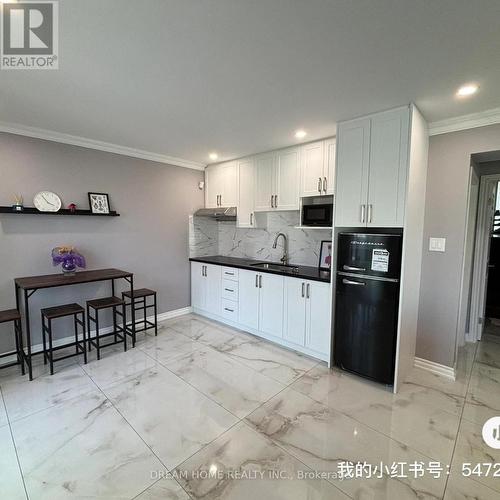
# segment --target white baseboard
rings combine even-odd
[[[421,358],[415,357],[414,364],[415,367],[422,369],[441,376],[445,377],[454,381],[456,378],[455,370],[454,368],[427,360]]]
[[[192,307],[186,307],[157,314],[157,319],[158,323],[180,316],[192,313]],[[69,336],[54,340],[53,346],[56,347],[70,343],[74,341],[74,335]],[[0,367],[3,365],[12,363],[16,361],[16,354],[11,354],[13,355],[0,359]],[[32,354],[37,354],[43,352],[43,344],[41,343],[32,346]],[[111,333],[113,328],[111,326],[100,329],[101,334]],[[89,336],[90,337],[95,337],[95,330],[91,330]],[[154,316],[147,316],[147,321],[154,321]],[[80,334],[79,339],[83,338]]]

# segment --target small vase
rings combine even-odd
[[[64,275],[69,276],[74,276],[75,274],[76,266],[73,260],[71,259],[67,259],[69,260],[65,260],[62,264],[62,270]]]

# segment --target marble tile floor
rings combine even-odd
[[[500,499],[500,477],[485,476],[463,477],[461,471],[463,462],[500,462],[500,451],[489,448],[482,442],[481,429],[485,420],[500,413],[500,350],[489,340],[461,349],[455,382],[416,368],[396,396],[388,388],[327,367],[322,363],[278,347],[253,336],[191,314],[162,323],[158,336],[140,334],[136,348],[124,352],[120,345],[106,349],[98,362],[93,351],[87,366],[74,357],[56,365],[56,374],[51,377],[46,366],[37,358],[33,383],[20,376],[17,366],[0,371],[0,499],[138,499],[143,500],[236,499],[309,499],[404,500],[408,499],[489,500]],[[418,463],[429,469],[426,474],[409,473],[409,465]],[[366,474],[361,479],[344,467],[350,461]],[[428,471],[438,463],[449,473],[436,477]],[[404,467],[403,474],[394,474],[390,467]]]

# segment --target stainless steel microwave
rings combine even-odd
[[[333,204],[313,204],[309,205],[303,205],[302,210],[302,225],[305,226],[332,227],[333,217]]]

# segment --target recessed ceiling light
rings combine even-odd
[[[304,130],[300,129],[295,132],[295,137],[299,139],[300,139],[304,138],[307,134],[308,133]]]
[[[210,160],[214,161],[218,159],[218,154],[214,152],[210,153],[209,156]]]
[[[467,84],[460,87],[456,93],[457,97],[465,97],[470,96],[474,94],[478,91],[479,87],[477,84],[471,83],[472,84]]]

